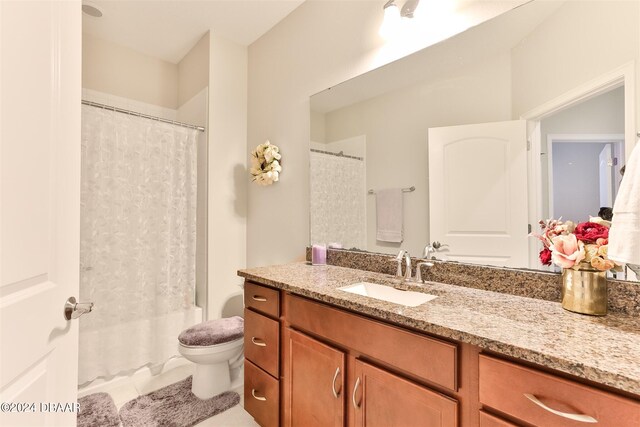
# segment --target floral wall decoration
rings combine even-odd
[[[260,185],[265,186],[273,184],[275,182],[279,181],[279,176],[282,170],[282,167],[280,163],[281,155],[277,146],[272,144],[267,140],[266,142],[257,146],[256,149],[251,151],[251,162],[250,173],[253,177],[253,181]]]

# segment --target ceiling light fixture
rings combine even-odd
[[[410,19],[414,17],[414,13],[418,5],[420,0],[407,0],[400,10],[394,0],[388,0],[383,7],[384,15],[383,22],[380,28],[379,33],[383,38],[387,39],[395,35],[400,29],[402,18]]]
[[[83,5],[82,3],[82,11],[86,14],[97,18],[102,17],[103,14],[102,11],[95,6],[88,3],[84,3]]]
[[[412,18],[414,17],[414,13],[417,8],[420,1],[421,0],[407,0],[404,4],[401,10],[401,17],[404,18]]]

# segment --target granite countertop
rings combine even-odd
[[[407,307],[341,291],[336,288],[362,281],[384,284],[396,284],[398,279],[388,275],[335,266],[312,266],[306,263],[287,264],[241,270],[237,274],[247,279],[367,315],[444,337],[472,344],[488,350],[524,360],[635,394],[640,396],[640,316],[612,313],[604,317],[594,317],[572,313],[562,309],[559,303],[495,292],[445,284],[428,282],[422,286],[410,286],[410,289],[439,296],[433,300],[417,307]]]

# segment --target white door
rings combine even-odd
[[[44,1],[0,0],[0,361],[0,426],[75,426],[76,414],[72,405],[64,407],[45,404],[75,404],[77,396],[77,368],[78,322],[64,320],[63,307],[68,297],[78,295],[79,270],[80,148],[81,47],[81,6],[79,1]]]
[[[429,129],[428,139],[429,167],[430,239],[448,245],[444,258],[454,261],[513,267],[526,267],[528,263],[528,226],[526,120],[433,128]]]
[[[606,144],[599,155],[599,190],[600,196],[599,198],[601,207],[613,207],[613,161],[612,144]]]

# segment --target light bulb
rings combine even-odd
[[[390,1],[385,5],[384,10],[384,15],[383,22],[380,28],[379,33],[383,38],[388,39],[392,38],[396,34],[397,34],[400,28],[401,22],[400,10],[394,2]]]

